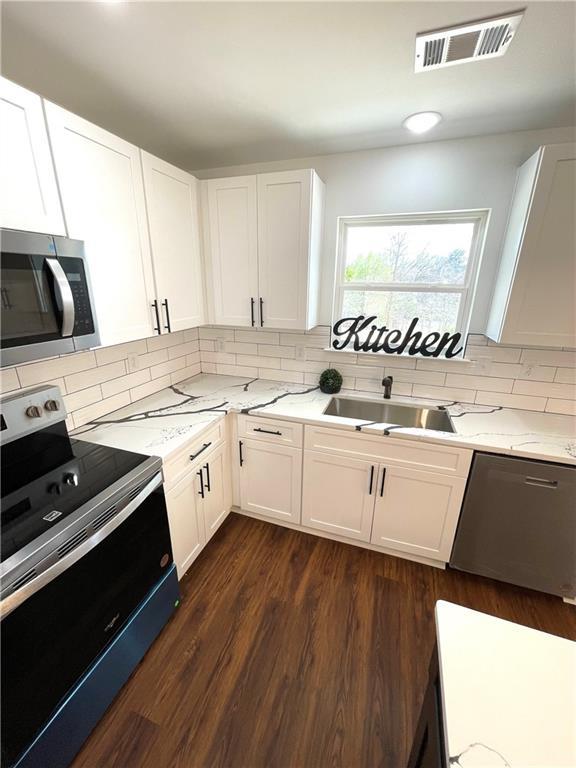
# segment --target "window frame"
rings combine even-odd
[[[462,338],[466,339],[469,328],[475,293],[491,210],[487,209],[469,209],[452,211],[420,212],[397,214],[347,216],[338,218],[337,235],[337,258],[333,299],[331,332],[335,322],[343,316],[344,292],[348,290],[390,292],[460,293],[461,297],[455,332],[462,334]],[[345,280],[347,234],[350,227],[359,226],[416,224],[421,225],[439,223],[474,223],[470,252],[463,284],[422,283],[347,282]],[[376,354],[360,352],[356,354]]]

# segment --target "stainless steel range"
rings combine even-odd
[[[62,768],[70,763],[80,746],[171,615],[179,599],[177,577],[172,558],[160,460],[70,438],[65,423],[66,414],[58,387],[43,387],[1,400],[2,470],[0,627],[2,644],[2,766]]]

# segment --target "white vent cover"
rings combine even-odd
[[[415,73],[504,55],[513,38],[523,16],[524,10],[511,14],[425,33],[418,34],[416,40]]]

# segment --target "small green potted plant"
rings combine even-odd
[[[343,381],[342,377],[338,370],[330,368],[323,371],[320,376],[319,383],[320,388],[323,393],[334,394],[340,391]]]

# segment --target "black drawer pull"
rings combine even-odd
[[[171,327],[170,320],[168,303],[168,299],[167,298],[162,302],[162,305],[165,309],[166,316],[166,320],[167,324],[163,327],[170,332],[171,332]]]
[[[544,478],[540,478],[531,476],[527,476],[525,479],[526,484],[542,487],[554,489],[558,487],[558,481]]]
[[[209,493],[211,490],[210,475],[209,464],[208,462],[203,466],[206,470],[206,488]]]
[[[255,325],[254,309],[255,301],[253,297],[250,299],[251,305],[251,326],[254,327]]]
[[[380,497],[383,497],[384,486],[386,473],[386,468],[383,467],[382,472],[382,477],[380,491]]]
[[[159,334],[161,333],[160,324],[160,318],[159,313],[158,302],[156,298],[152,303],[151,306],[154,308],[155,312],[156,322],[156,326],[152,329],[155,331]]]
[[[200,450],[194,454],[191,454],[189,458],[192,462],[193,461],[213,443],[209,442],[204,444],[203,444],[202,448],[198,449]]]
[[[258,427],[259,428],[254,428],[253,431],[256,432],[264,433],[268,434],[281,436],[283,432],[270,430],[263,429]]]
[[[243,456],[243,450],[242,452],[243,442],[241,441],[239,441],[239,457],[240,467],[242,467],[244,461]]]
[[[202,469],[201,469],[196,473],[200,478],[200,489],[198,492],[201,497],[204,498],[205,496],[204,490],[203,475]]]
[[[263,306],[264,303],[262,298],[259,299],[260,309],[260,326],[263,327],[264,325]]]
[[[373,488],[374,472],[374,467],[372,464],[371,468],[370,477],[369,491],[369,495],[373,494],[372,493]]]

